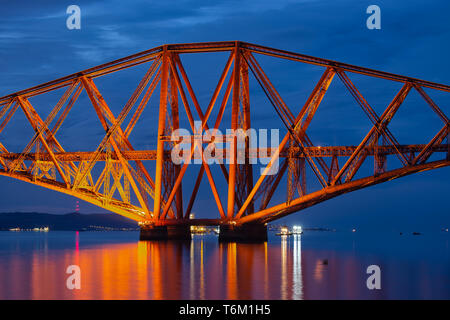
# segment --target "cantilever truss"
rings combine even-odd
[[[242,42],[215,42],[208,43],[165,45],[0,98],[0,134],[19,108],[22,110],[35,133],[21,153],[11,152],[0,141],[0,174],[71,195],[142,223],[161,225],[184,223],[201,224],[268,222],[339,195],[410,174],[450,165],[449,120],[423,88],[450,92],[450,86]],[[236,163],[237,149],[236,136],[216,137],[217,141],[225,141],[233,145],[234,151],[222,155],[235,159],[229,164],[219,163],[227,188],[220,188],[213,176],[210,165],[201,155],[201,165],[193,188],[186,198],[186,189],[181,186],[190,163],[173,164],[170,157],[171,151],[177,143],[171,140],[172,132],[179,128],[181,112],[188,118],[190,129],[195,132],[195,118],[201,121],[201,132],[208,129],[218,129],[226,113],[231,114],[230,129],[250,129],[253,114],[251,109],[249,75],[255,78],[285,128],[286,133],[277,149],[268,150],[271,160],[260,175],[249,159],[261,153],[248,151],[243,164]],[[342,82],[372,123],[371,129],[358,146],[315,146],[307,134],[307,130],[331,82],[337,80]],[[297,112],[289,108],[256,59],[261,55],[324,67],[323,74],[301,109]],[[443,122],[433,139],[426,144],[401,145],[389,129],[389,124],[411,90],[416,90]],[[82,91],[86,92],[106,134],[95,151],[67,152],[57,139],[57,134]],[[201,107],[180,57],[184,55],[204,52],[228,52],[229,56],[215,89],[205,109]],[[147,72],[119,114],[115,117],[95,82],[95,78],[138,65],[148,65]],[[402,87],[381,115],[377,114],[349,78],[348,73],[355,73],[402,83]],[[159,118],[156,150],[141,150],[130,143],[129,137],[159,85]],[[205,172],[217,207],[218,217],[209,219],[188,219]],[[46,119],[41,118],[28,98],[65,88],[65,92]],[[374,173],[362,178],[355,178],[363,163],[373,157]],[[281,187],[283,178],[287,180],[285,202],[272,205],[275,191]],[[321,187],[309,194],[306,185],[306,168],[311,171]],[[400,161],[401,167],[387,170],[387,155],[395,155]],[[273,165],[281,157],[279,171],[274,175],[267,175]],[[204,147],[201,143],[193,147],[187,157],[192,160],[194,153]],[[213,108],[219,108],[214,124],[208,124]],[[154,161],[156,169],[152,172],[143,164],[147,161]],[[102,167],[101,174],[94,176],[93,169],[97,163]],[[433,154],[443,156],[440,160],[429,160]],[[247,137],[244,144],[250,145]]]

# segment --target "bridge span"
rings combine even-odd
[[[432,97],[433,92],[450,92],[450,86],[423,80],[239,41],[216,42],[164,45],[26,89],[0,98],[0,135],[21,109],[34,134],[22,150],[10,150],[6,142],[0,139],[0,175],[20,180],[79,198],[90,203],[139,222],[141,229],[141,239],[155,240],[168,239],[190,239],[190,225],[219,225],[221,241],[267,241],[267,223],[340,195],[411,174],[450,165],[449,119]],[[356,106],[346,106],[351,113],[359,108],[370,123],[370,128],[358,145],[317,146],[310,138],[308,129],[330,87],[336,82],[340,82],[344,91],[352,97]],[[400,144],[388,126],[411,91],[417,93],[441,123],[428,143]],[[266,59],[288,60],[292,63],[312,65],[323,70],[308,97],[297,105],[288,105],[262,66]],[[75,151],[58,141],[58,133],[71,113],[84,113],[85,108],[92,108],[104,133],[95,150]],[[207,103],[203,103],[195,91],[182,58],[187,55],[219,54],[225,56],[218,79]],[[102,77],[138,66],[145,68],[145,75],[119,113],[115,115],[107,100],[108,92],[101,92],[98,82]],[[273,113],[274,127],[279,127],[282,139],[278,146],[254,147],[250,135],[222,134],[226,129],[249,131],[258,120],[260,109],[251,102],[257,89]],[[376,112],[351,79],[354,74],[398,83],[400,88],[382,112]],[[203,180],[207,180],[216,212],[207,217],[190,219]],[[132,144],[132,132],[138,126],[155,127],[154,149]],[[46,118],[40,118],[38,104],[32,103],[34,97],[62,91],[62,95]],[[173,133],[182,128],[201,133],[213,130],[214,138],[209,141],[196,141],[194,136],[173,138]],[[182,146],[187,140],[190,146],[176,153],[185,160],[180,163],[173,161],[173,150]],[[152,108],[157,122],[143,117],[147,108]],[[218,160],[213,164],[203,155],[207,149]],[[88,106],[77,103],[81,94],[87,95]],[[186,172],[195,168],[194,178]],[[265,159],[263,165],[255,160]],[[242,153],[244,161],[237,161]]]

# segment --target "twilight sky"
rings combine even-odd
[[[163,44],[209,41],[240,40],[447,84],[450,67],[450,30],[448,19],[449,1],[347,1],[289,0],[211,1],[201,0],[169,1],[119,0],[99,1],[24,0],[14,1],[0,0],[0,97],[4,95],[112,60]],[[339,197],[290,216],[284,221],[302,223],[310,226],[350,227],[398,229],[437,228],[450,227],[450,209],[448,203],[450,167],[406,177]],[[330,89],[330,97],[325,99],[322,114],[317,113],[317,120],[311,124],[310,136],[317,145],[357,144],[371,127],[340,83]],[[76,199],[28,184],[0,176],[0,211],[32,211],[62,213],[74,211]],[[417,95],[406,101],[410,109],[400,109],[392,123],[392,131],[402,144],[427,143],[442,126],[438,119]],[[266,62],[267,72],[289,105],[301,105],[320,75],[320,70],[307,66],[278,65]],[[81,110],[67,119],[68,130],[61,133],[60,139],[69,151],[94,149],[101,139],[102,131],[97,119],[86,115],[93,111]],[[122,80],[111,79],[99,84],[116,114],[136,85],[144,68],[124,72]],[[361,84],[361,91],[380,114],[401,86],[378,81],[372,82],[362,78],[353,78]],[[21,115],[0,136],[0,141],[5,142],[11,151],[20,152],[32,136],[32,131]],[[67,30],[66,25],[66,8],[73,3],[81,7],[81,30]],[[366,7],[376,3],[381,9],[381,30],[367,30],[366,25]],[[263,94],[255,93],[254,104],[262,103],[258,118],[261,127],[278,127],[272,124],[273,111],[263,104]],[[429,92],[446,114],[450,115],[448,94]],[[201,101],[205,102],[213,89],[199,81],[193,81]],[[35,99],[36,109],[46,115],[55,98]],[[188,71],[197,76],[194,68],[217,63],[192,57]],[[199,196],[199,206],[209,209],[212,197],[205,187]],[[137,145],[145,147],[154,133],[135,137]],[[81,212],[102,212],[100,208],[81,203]],[[73,133],[82,131],[84,135],[75,138]]]

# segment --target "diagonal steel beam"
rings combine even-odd
[[[54,126],[51,131],[51,136],[55,136],[57,132],[58,132],[69,113],[73,107],[75,103],[79,97],[84,87],[80,84],[65,108]],[[79,80],[76,81],[79,83]]]
[[[3,121],[0,125],[0,133],[2,132],[13,116],[17,110],[19,106],[19,105],[17,102],[17,98],[13,99],[11,101],[2,111],[3,111],[5,115],[7,111],[8,113]],[[4,116],[0,117],[0,118],[1,119]],[[12,105],[12,109],[11,107]],[[9,113],[8,111],[9,109]]]
[[[112,123],[117,122],[113,114],[107,105],[100,93],[92,80],[84,77],[85,81],[83,85],[88,84],[86,85],[90,86],[94,94],[93,98],[98,103],[102,105],[103,107],[101,111],[105,113],[105,117]],[[145,167],[140,160],[135,160],[138,170],[142,173],[149,183],[152,189],[154,187],[154,183],[148,172]],[[133,147],[125,135],[120,126],[119,125],[117,129],[117,133],[121,141],[129,151],[134,151]],[[154,198],[154,193],[153,196]]]
[[[422,164],[426,162],[431,155],[432,155],[433,151],[432,147],[441,143],[448,136],[450,129],[450,123],[446,123],[441,129],[433,138],[423,149],[413,160],[411,164],[412,165],[416,165],[417,163]]]
[[[15,104],[15,99],[11,99],[8,103],[6,103],[0,111],[0,120],[1,120],[13,104],[14,102]]]
[[[414,87],[437,115],[439,116],[444,123],[449,123],[449,119],[448,118],[436,104],[430,97],[423,89],[421,86],[416,83],[415,82]]]
[[[343,194],[402,177],[411,174],[423,171],[445,167],[450,165],[450,162],[445,160],[440,160],[413,166],[396,169],[383,173],[377,176],[370,176],[339,185],[331,186],[325,189],[322,189],[299,198],[292,200],[290,204],[282,203],[277,205],[244,217],[239,220],[237,224],[252,223],[267,223],[286,216],[291,213],[310,207],[314,205]]]
[[[124,132],[125,136],[128,137],[131,133],[139,119],[148,102],[161,78],[161,69],[158,69],[158,71],[153,79],[146,92],[144,96],[132,117],[129,122]]]
[[[381,116],[380,120],[380,130],[373,132],[367,143],[369,147],[373,148],[377,142],[379,138],[379,132],[385,129],[388,125],[403,102],[413,86],[409,83],[405,83]],[[354,166],[349,169],[346,177],[345,182],[352,180],[356,173],[359,169],[369,154],[366,152],[360,152],[358,155],[359,158],[353,162]]]
[[[48,127],[53,120],[60,111],[65,103],[72,94],[75,89],[79,83],[78,81],[74,81],[74,83],[70,86],[68,88],[42,124],[38,130],[22,152],[18,160],[17,159],[10,170],[16,170],[20,166],[23,161],[25,157],[31,150],[35,144],[38,140],[40,135],[44,135],[42,134],[49,131]]]
[[[122,154],[114,139],[111,137],[109,140],[116,154],[129,181],[142,208],[148,217],[150,217],[152,213],[150,211],[146,203],[129,170],[127,161],[124,159]],[[93,82],[89,82],[85,77],[82,77],[81,80],[96,112],[105,130],[108,130],[108,125],[101,109],[104,109],[108,108],[104,99],[101,99],[99,104],[95,97],[94,88],[92,88]],[[83,172],[81,179],[78,179],[79,182],[74,182],[74,190],[78,183],[84,179],[85,176],[91,171],[94,164],[92,162],[97,160],[93,160],[89,164],[88,168]]]
[[[291,112],[261,68],[252,54],[247,54],[247,64],[250,62],[249,66],[258,82],[288,131],[292,138],[299,147],[301,151],[306,157],[307,161],[317,178],[322,187],[326,187],[327,182],[318,168],[314,160],[310,157],[304,151],[305,146],[304,139],[300,139],[293,129],[295,119]]]
[[[70,184],[67,178],[61,168],[53,152],[47,143],[42,134],[42,132],[39,132],[39,128],[36,120],[37,116],[37,113],[27,99],[20,97],[17,97],[18,101],[28,120],[32,126],[34,130],[38,133],[39,139],[49,155],[57,170],[66,185],[67,188],[69,188]]]
[[[232,62],[233,60],[233,54],[231,54],[226,64],[206,111],[206,114],[203,113],[184,69],[178,56],[171,56],[170,66],[173,76],[173,78],[180,93],[181,98],[190,122],[193,131],[197,131],[194,125],[193,117],[179,76],[177,70],[176,65],[180,70],[180,72],[187,87],[191,98],[194,102],[195,107],[202,123],[200,130],[201,132],[206,128],[208,128],[207,122],[222,87],[224,83]],[[191,149],[191,153],[188,161],[184,164],[180,171],[173,189],[169,197],[162,216],[165,217],[166,212],[181,184],[181,180],[183,177],[195,149],[197,147],[201,148],[202,160],[202,165],[207,174],[208,179],[220,214],[223,215],[223,209],[213,177],[210,171],[209,166],[206,162],[203,156],[203,146],[195,146]],[[203,172],[199,176],[201,181],[201,179]],[[192,195],[190,199],[194,199]]]
[[[296,119],[299,123],[296,130],[295,130],[300,138],[307,138],[306,131],[314,116],[316,112],[318,107],[322,101],[324,96],[328,89],[332,81],[335,74],[334,69],[328,67],[322,75],[312,92],[305,103]],[[284,161],[278,174],[265,198],[263,200],[261,204],[261,209],[265,209],[269,203],[282,177],[286,171],[288,162]],[[330,170],[323,167],[321,168],[326,169],[325,173]]]
[[[233,72],[230,78],[221,103],[214,127],[214,132],[218,129],[221,123],[224,114],[225,108],[232,90],[233,84]],[[204,171],[204,167],[202,166],[197,176],[194,188],[191,195],[187,209],[185,213],[185,220],[189,217],[193,205],[196,198],[197,192],[201,182],[203,175]],[[228,185],[228,173],[222,162],[221,169],[225,177],[226,181]]]
[[[93,165],[98,159],[99,155],[105,148],[111,137],[116,134],[116,133],[123,122],[139,97],[144,89],[147,85],[151,77],[155,71],[159,60],[155,60],[152,64],[145,75],[132,95],[124,107],[119,115],[115,120],[110,127],[108,125],[105,129],[107,133],[97,148],[96,154],[90,163]],[[103,98],[99,98],[100,105],[106,105],[106,102],[104,102]],[[83,83],[84,84],[86,83],[86,79],[87,78],[83,77]],[[92,86],[93,82],[91,79],[90,83]],[[86,171],[89,171],[93,168],[91,167]],[[98,91],[94,89],[96,92]]]
[[[376,134],[382,134],[383,130],[388,124],[404,100],[406,96],[409,92],[411,88],[411,84],[405,84],[390,104],[386,108],[382,115],[381,119],[377,119],[377,122],[373,125],[371,129],[355,150],[341,169],[331,182],[331,185],[335,185],[336,183],[342,176],[353,162],[360,154],[369,140]],[[396,152],[399,153],[398,147],[396,147]]]
[[[337,70],[338,75],[341,80],[365,113],[374,126],[381,120],[379,118],[373,109],[359,91],[347,75],[341,70]],[[396,150],[399,159],[404,165],[408,165],[409,161],[398,149],[399,144],[393,135],[387,127],[381,128],[376,127],[376,130],[388,140]]]
[[[294,132],[301,131],[304,135],[310,120],[303,123],[303,127],[301,121],[307,113],[308,109],[316,110],[321,102],[332,80],[330,73],[332,70],[327,69],[322,76],[310,95],[305,104],[300,111],[292,126]],[[236,219],[239,219],[245,210],[247,206],[258,191],[266,176],[273,164],[278,159],[281,150],[283,150],[286,145],[288,141],[290,136],[292,136],[289,131],[285,136],[277,150],[272,156],[271,160],[255,185],[241,208],[236,216]],[[297,137],[297,134],[293,134]]]

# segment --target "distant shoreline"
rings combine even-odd
[[[131,220],[115,214],[82,214],[78,213],[58,214],[53,214],[30,212],[26,213],[22,212],[11,212],[9,213],[0,213],[0,231],[21,232],[27,231],[32,232],[65,231],[135,231],[139,230],[137,222]],[[35,230],[47,228],[49,230]]]

